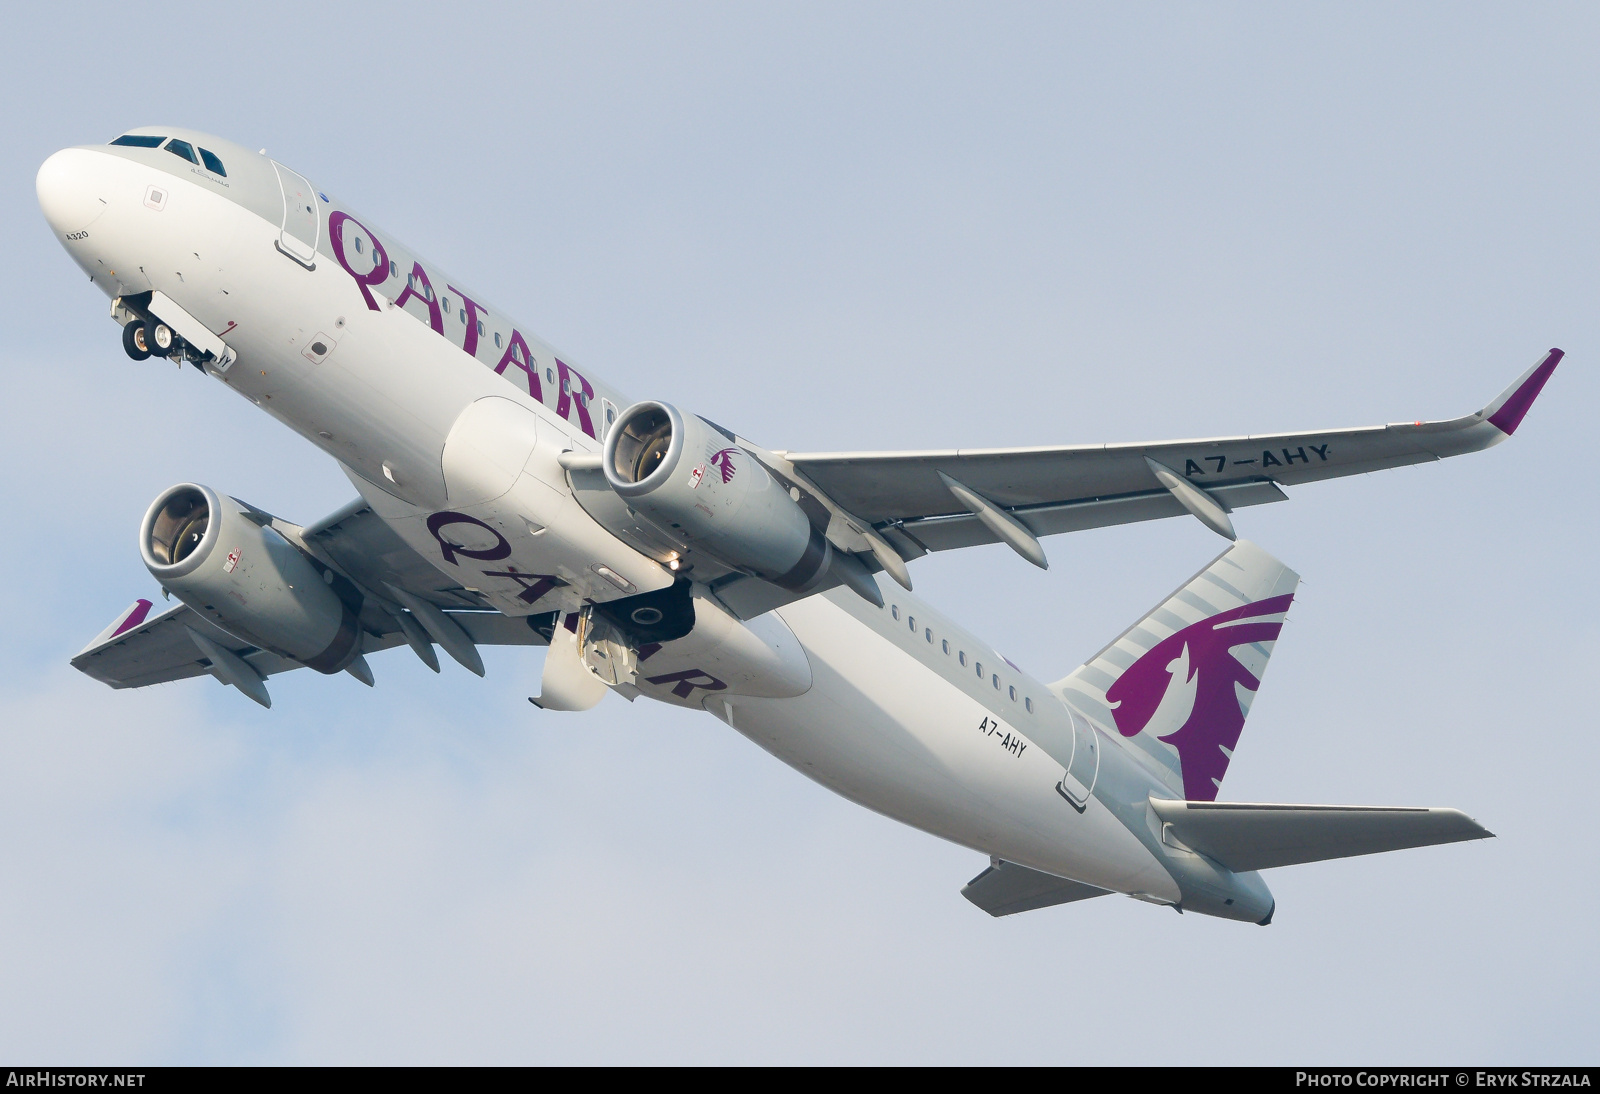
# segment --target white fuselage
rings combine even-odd
[[[626,401],[335,201],[313,200],[315,240],[298,242],[242,194],[265,178],[303,181],[236,145],[212,140],[229,160],[228,180],[158,162],[166,154],[81,147],[60,152],[40,170],[40,201],[64,246],[99,288],[114,298],[159,291],[226,343],[237,359],[207,372],[335,458],[376,512],[419,554],[507,615],[576,611],[586,602],[669,586],[672,558],[645,554],[603,529],[578,503],[558,458],[564,450],[598,451],[606,426]],[[1000,859],[1160,902],[1178,903],[1182,896],[1157,831],[1144,833],[1144,796],[1161,787],[1101,731],[1074,717],[1049,689],[897,587],[880,582],[887,603],[880,609],[842,588],[796,601],[748,623],[705,615],[706,626],[642,659],[639,691],[679,706],[704,707],[802,773],[871,809]],[[530,575],[560,579],[529,601]],[[1077,804],[1061,789],[1073,784],[1085,793]]]

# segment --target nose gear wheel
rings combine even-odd
[[[124,350],[133,361],[141,361],[149,358],[151,354],[146,338],[144,321],[136,319],[127,323],[123,328],[122,341]]]
[[[170,356],[178,340],[172,329],[154,317],[149,317],[144,324],[144,340],[147,348],[151,354],[164,358]]]

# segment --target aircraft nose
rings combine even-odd
[[[44,162],[37,175],[36,188],[41,210],[53,229],[63,236],[84,230],[107,209],[107,195],[102,192],[105,173],[98,162],[105,158],[103,153],[81,148],[69,148],[55,153]]]

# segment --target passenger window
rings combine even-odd
[[[192,147],[188,142],[174,139],[166,145],[166,150],[193,163],[200,163]]]
[[[948,655],[950,651],[948,640],[941,640],[941,644],[942,652],[946,655]]]
[[[1025,697],[1024,703],[1026,711],[1031,714],[1033,711],[1033,706],[1031,697]]]
[[[995,690],[999,690],[1000,686],[997,673],[992,676],[992,683]]]
[[[494,336],[494,343],[496,348],[501,348],[502,342],[501,334],[497,331]]]
[[[909,629],[914,633],[917,629],[914,616],[908,616]]]
[[[157,148],[167,139],[163,136],[135,135],[131,134],[121,136],[109,143],[116,146],[147,148]]]
[[[390,277],[394,277],[398,276],[398,272],[397,263],[391,259],[389,266],[389,271]]]
[[[933,641],[931,633],[931,628],[925,629],[924,636],[925,634],[925,639],[930,645]]]
[[[959,651],[958,656],[958,663],[963,667],[966,665],[967,661],[964,651]]]
[[[219,157],[205,148],[200,148],[199,152],[206,169],[220,176],[226,177],[227,173]]]
[[[1017,693],[1016,688],[1013,686],[1009,688],[1009,699],[1013,702],[1015,702],[1017,698]]]
[[[984,672],[981,662],[975,664],[976,674],[979,679],[983,678]]]
[[[897,605],[891,605],[891,615],[894,620],[898,620],[900,616],[899,610]]]
[[[355,238],[354,245],[355,251],[359,254],[363,252],[363,248],[364,242],[362,237],[358,236]]]
[[[554,374],[553,369],[547,367],[545,371],[546,381],[548,383],[554,384]]]
[[[485,336],[486,330],[483,320],[479,320],[477,324],[478,335],[481,337]],[[496,337],[496,343],[498,346],[498,334]]]

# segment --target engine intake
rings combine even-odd
[[[328,674],[344,670],[360,652],[359,595],[343,581],[344,599],[332,587],[338,576],[311,559],[275,530],[254,521],[245,506],[204,486],[185,482],[162,492],[151,505],[140,528],[140,552],[146,566],[160,584],[196,612],[240,639]]]

